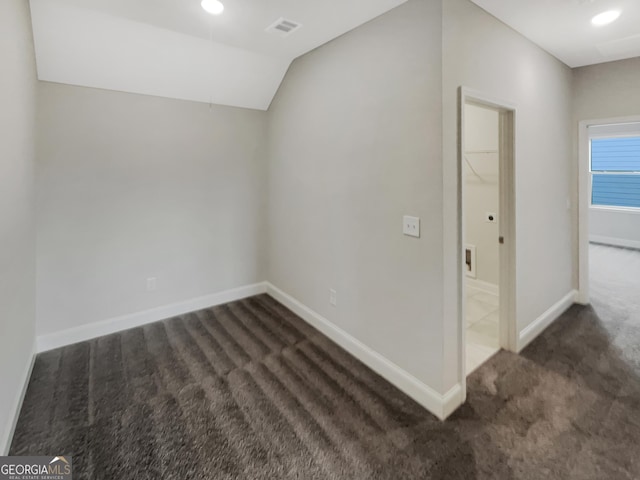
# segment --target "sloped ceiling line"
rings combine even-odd
[[[229,0],[225,13],[230,17],[221,23],[216,23],[202,11],[192,9],[198,2],[155,0],[151,2],[164,12],[164,17],[154,17],[154,10],[145,18],[141,9],[149,0],[58,0],[31,0],[31,6],[38,75],[40,80],[75,85],[262,110],[268,108],[294,58],[401,4],[407,0],[328,0],[317,2],[309,0],[296,3],[298,10],[284,18],[306,17],[305,28],[286,39],[263,31],[273,20],[283,16],[281,10],[290,3],[285,0],[269,2],[271,10],[265,10],[265,2],[256,0]],[[363,8],[349,9],[340,21],[320,25],[328,3],[337,3]],[[234,8],[248,16],[241,21],[234,15]],[[211,37],[211,28],[215,28],[215,42]],[[314,8],[324,12],[314,16]]]

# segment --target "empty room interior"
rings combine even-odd
[[[19,458],[35,456],[79,479],[419,479],[640,478],[640,105],[640,4],[635,0],[565,0],[556,2],[483,0],[272,0],[1,0],[0,11],[0,450],[0,468],[25,469]]]

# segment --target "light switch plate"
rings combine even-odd
[[[406,235],[420,238],[420,220],[418,217],[408,216],[403,216],[403,233]]]

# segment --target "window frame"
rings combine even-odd
[[[588,140],[588,160],[589,182],[589,208],[594,210],[640,214],[640,207],[635,207],[611,205],[602,205],[593,203],[593,178],[594,172],[592,168],[592,144],[593,140],[598,140],[622,138],[636,138],[640,141],[640,130],[634,131],[626,131],[626,128],[622,128],[617,133],[613,131],[612,132],[594,133],[590,134]],[[640,176],[640,170],[628,172],[610,171],[602,171],[596,170],[596,174],[605,175],[619,175]]]

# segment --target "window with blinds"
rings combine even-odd
[[[592,205],[597,206],[633,208],[640,208],[640,135],[635,137],[601,138],[591,140]]]

